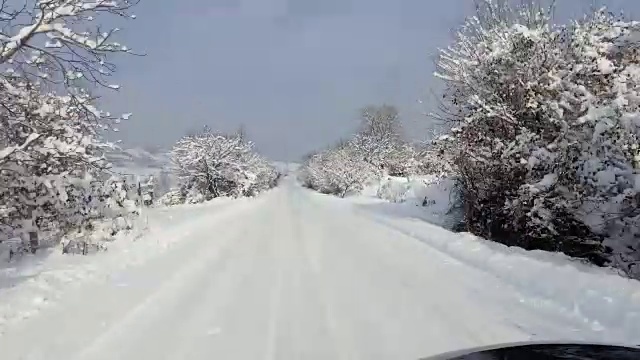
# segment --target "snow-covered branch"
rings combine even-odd
[[[132,18],[127,12],[138,1],[120,0],[34,0],[26,2],[25,7],[12,11],[10,19],[19,19],[28,25],[13,25],[12,21],[0,17],[0,64],[19,70],[25,74],[49,81],[62,81],[65,85],[78,78],[86,78],[102,85],[108,86],[103,77],[109,76],[114,70],[114,65],[108,62],[108,55],[115,52],[131,53],[131,49],[112,39],[119,29],[113,28],[103,31],[98,24],[93,31],[79,30],[79,24],[93,22],[103,14]]]
[[[55,243],[72,233],[83,236],[95,229],[96,221],[133,213],[123,192],[127,186],[119,179],[107,180],[110,176],[109,166],[103,152],[110,145],[101,138],[103,130],[110,129],[113,123],[130,116],[115,117],[97,108],[96,99],[79,79],[83,79],[114,88],[103,81],[103,76],[109,76],[116,69],[107,56],[115,52],[130,53],[129,49],[115,41],[116,27],[103,32],[98,24],[93,31],[85,31],[86,24],[105,14],[122,17],[135,2],[124,0],[25,0],[23,6],[12,8],[17,2],[2,1],[0,5],[0,69],[4,71],[0,77],[0,200],[0,241],[10,237],[23,236],[28,232],[36,232],[41,239]],[[112,228],[109,233],[119,230]]]

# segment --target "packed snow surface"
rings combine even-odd
[[[286,177],[282,186],[255,199],[235,200],[222,199],[208,204],[148,210],[148,233],[134,239],[119,239],[107,252],[85,257],[56,255],[4,268],[0,285],[0,352],[2,359],[373,359],[414,359],[469,347],[516,341],[576,340],[640,345],[640,283],[619,277],[611,271],[585,266],[560,255],[511,249],[463,234],[454,234],[432,224],[398,213],[375,211],[382,201],[339,199],[306,191]]]

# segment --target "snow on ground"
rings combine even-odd
[[[62,254],[60,248],[48,249],[35,255],[26,255],[16,261],[9,262],[5,259],[0,259],[0,335],[4,332],[5,328],[35,315],[42,309],[51,305],[68,289],[77,287],[92,279],[103,278],[115,271],[142,263],[153,257],[159,256],[190,233],[192,227],[202,222],[211,211],[233,214],[250,200],[217,199],[206,204],[184,205],[168,208],[157,208],[143,209],[142,216],[137,219],[135,228],[132,232],[120,234],[108,246],[107,251],[86,256]]]
[[[303,190],[288,176],[282,186],[256,199],[225,201],[193,207],[164,209],[150,216],[151,234],[90,259],[83,257],[51,258],[29,279],[0,291],[6,321],[0,341],[3,359],[285,359],[414,359],[464,348],[516,341],[592,341],[639,345],[640,282],[623,279],[609,271],[578,264],[563,256],[508,248],[463,234],[455,234],[415,218],[372,210],[373,199],[340,199]],[[90,274],[76,277],[63,281],[65,274]]]
[[[621,337],[626,341],[640,345],[640,282],[622,277],[613,269],[599,268],[562,254],[542,251],[529,251],[516,247],[510,247],[466,233],[453,233],[439,226],[450,222],[448,201],[452,184],[448,182],[440,183],[421,180],[408,181],[403,179],[393,178],[380,184],[371,184],[365,197],[355,197],[347,200],[355,206],[356,211],[404,234],[423,242],[432,248],[465,266],[498,278],[521,296],[520,301],[581,321],[598,331],[617,328]],[[435,199],[433,204],[421,206],[419,199]],[[372,199],[372,189],[376,189],[375,196],[386,200]],[[399,202],[403,204],[388,203],[388,201]],[[331,203],[335,199],[325,199]]]
[[[454,207],[455,201],[454,181],[448,178],[430,175],[414,176],[407,178],[386,176],[381,180],[374,180],[367,184],[362,193],[363,197],[356,197],[351,199],[369,205],[369,209],[393,217],[399,216],[417,218],[450,229],[454,228],[462,218],[462,213]]]
[[[600,269],[570,258],[562,254],[539,251],[526,251],[517,247],[510,247],[474,236],[468,233],[452,234],[439,226],[450,227],[455,224],[456,214],[451,212],[453,181],[432,176],[426,176],[410,179],[389,177],[382,181],[369,184],[364,193],[364,198],[351,198],[351,202],[378,221],[424,242],[435,249],[466,265],[499,278],[522,295],[522,301],[537,306],[547,307],[560,313],[582,319],[596,330],[602,327],[618,327],[625,333],[637,335],[636,343],[640,344],[640,282],[622,278],[612,269]],[[375,197],[383,200],[371,199]]]

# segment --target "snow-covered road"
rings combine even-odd
[[[514,341],[553,339],[629,340],[636,336],[628,328],[615,330],[599,327],[575,314],[565,314],[552,303],[524,301],[520,292],[511,283],[460,260],[404,231],[360,210],[353,203],[308,192],[289,182],[257,199],[235,203],[222,208],[202,207],[197,218],[183,218],[167,232],[151,234],[141,241],[154,242],[153,237],[172,237],[171,246],[163,253],[68,289],[56,299],[56,303],[39,310],[38,314],[6,327],[0,339],[0,359],[154,359],[266,359],[413,359],[468,347]],[[421,233],[421,237],[438,236],[443,232],[433,227],[433,233]]]

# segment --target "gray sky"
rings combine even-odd
[[[433,110],[431,90],[437,88],[437,81],[432,77],[434,57],[439,47],[446,46],[450,39],[450,30],[460,24],[473,8],[470,0],[143,0],[135,10],[139,19],[123,24],[123,42],[137,51],[148,54],[145,58],[129,57],[117,59],[119,66],[116,80],[122,87],[119,93],[108,93],[103,103],[113,112],[133,112],[134,116],[122,126],[118,137],[130,146],[151,145],[168,146],[187,132],[207,125],[223,131],[232,131],[244,124],[248,134],[262,153],[276,160],[295,160],[307,152],[321,148],[352,131],[357,124],[357,110],[366,104],[387,102],[399,106],[408,133],[414,138],[426,138],[431,120],[423,114]],[[557,0],[559,17],[563,18],[580,13],[591,5],[592,0]],[[616,11],[622,9],[631,14],[640,11],[640,0],[600,0]]]

